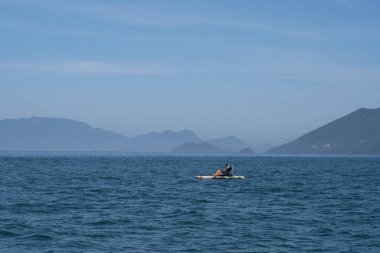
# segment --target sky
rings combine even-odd
[[[380,108],[380,0],[324,0],[316,1],[294,0],[189,0],[134,1],[28,0],[0,0],[0,118],[15,118],[36,116],[68,118],[87,122],[92,126],[114,131],[130,137],[152,131],[191,129],[203,138],[210,138],[234,135],[255,146],[267,143],[275,145],[290,141],[309,131],[362,107]]]

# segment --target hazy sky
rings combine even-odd
[[[235,135],[253,144],[265,143],[280,144],[361,107],[375,108],[380,106],[380,0],[329,0],[311,1],[299,0],[193,1],[106,1],[0,0],[0,118],[14,118],[36,116],[62,117],[84,121],[96,126],[131,136],[152,131],[191,129],[204,138]]]

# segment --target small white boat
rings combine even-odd
[[[245,177],[243,176],[195,176],[196,179],[204,180],[217,179],[245,179]]]

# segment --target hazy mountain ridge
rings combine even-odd
[[[0,150],[31,150],[42,151],[46,150],[63,151],[68,151],[117,150],[125,149],[127,138],[119,134],[99,128],[94,128],[83,122],[59,118],[33,117],[32,118],[10,119],[5,119],[0,121]]]
[[[31,118],[9,119],[0,120],[0,150],[5,151],[116,151],[139,152],[169,152],[178,146],[187,143],[203,143],[204,141],[191,131],[187,130],[176,132],[167,130],[163,132],[154,132],[129,138],[117,133],[99,128],[95,128],[84,122],[60,118],[36,117]],[[220,144],[226,139],[231,141],[231,137],[221,138]],[[237,143],[245,143],[234,137],[233,141]],[[223,151],[223,147],[215,147]],[[212,141],[218,142],[218,138]]]
[[[308,133],[289,143],[268,150],[268,153],[293,154],[380,154],[380,108],[376,109],[368,109],[362,108],[345,116],[331,122]]]
[[[205,142],[201,142],[199,143],[185,143],[178,146],[173,149],[172,152],[177,153],[232,153],[230,152],[232,151],[228,150],[221,149],[209,143]]]
[[[228,149],[233,151],[236,152],[240,151],[240,150],[245,148],[249,148],[249,145],[243,141],[239,139],[234,136],[229,136],[221,138],[213,139],[206,140],[203,142],[211,144],[221,149]]]
[[[228,136],[222,138],[210,139],[195,143],[189,142],[180,145],[174,148],[171,152],[194,153],[236,153],[244,149],[250,149],[248,144],[234,136]]]
[[[128,140],[128,146],[127,150],[135,152],[169,152],[175,147],[182,144],[190,142],[203,142],[200,138],[190,130],[185,130],[177,132],[167,130],[161,133],[153,132],[144,135],[140,135],[135,137]]]

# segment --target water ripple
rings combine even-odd
[[[247,252],[380,252],[380,157],[374,157],[235,157],[236,173],[246,176],[246,180],[196,181],[193,176],[211,174],[210,166],[216,166],[231,158],[220,156],[111,155],[26,155],[0,156],[0,252]]]

